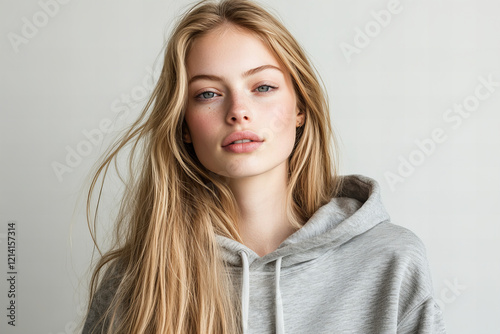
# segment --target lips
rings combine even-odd
[[[226,147],[232,144],[237,141],[245,141],[241,143],[246,143],[248,139],[252,142],[263,142],[263,140],[253,132],[248,130],[246,131],[234,132],[232,133],[224,139],[222,143],[222,147]]]

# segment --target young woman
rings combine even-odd
[[[116,225],[116,246],[100,258],[92,277],[89,306],[83,333],[410,333],[444,333],[442,316],[432,296],[432,286],[423,245],[413,233],[390,223],[380,198],[380,189],[376,181],[361,175],[338,176],[327,102],[313,70],[300,46],[278,20],[253,2],[242,0],[224,0],[220,2],[202,1],[187,11],[174,29],[165,51],[164,66],[151,98],[140,117],[127,134],[106,155],[91,184],[88,204],[97,181],[119,152],[131,145],[130,173]]]

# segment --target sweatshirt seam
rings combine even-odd
[[[408,319],[411,314],[412,314],[418,309],[426,302],[430,299],[432,299],[432,294],[430,293],[424,297],[422,301],[415,306],[403,316],[403,318],[398,322],[397,327],[398,328]]]

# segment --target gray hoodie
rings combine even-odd
[[[243,244],[222,236],[216,235],[229,274],[239,297],[241,304],[244,334],[291,333],[310,334],[343,333],[375,334],[382,333],[445,333],[441,312],[432,296],[432,285],[424,247],[420,239],[407,229],[390,223],[390,219],[380,199],[380,188],[375,180],[359,175],[343,176],[344,182],[341,195],[320,208],[306,223],[303,227],[290,236],[273,252],[261,257]],[[100,287],[85,323],[83,334],[87,334],[110,302],[120,278],[115,276]]]
[[[357,333],[364,334],[387,333],[445,333],[441,311],[432,296],[432,285],[424,247],[420,239],[407,229],[392,224],[380,198],[380,187],[374,179],[359,175],[347,175],[344,179],[341,197],[333,198],[310,218],[303,227],[290,236],[274,251],[262,257],[241,243],[219,235],[217,239],[235,289],[241,292],[240,299],[244,334],[283,333]]]

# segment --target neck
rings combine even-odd
[[[285,163],[271,170],[262,174],[244,178],[232,179],[229,182],[229,186],[234,194],[240,211],[239,231],[245,245],[254,251],[261,257],[273,251],[290,235],[296,230],[291,227],[287,218],[286,211],[287,167]]]

